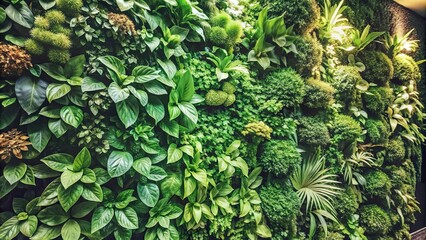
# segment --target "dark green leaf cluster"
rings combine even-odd
[[[333,74],[333,80],[332,85],[336,90],[336,99],[345,104],[350,105],[357,100],[358,96],[357,88],[357,84],[361,84],[364,81],[356,67],[350,66],[338,66],[335,70]]]
[[[390,99],[392,95],[392,89],[385,87],[370,87],[367,92],[362,94],[362,96],[364,107],[370,113],[374,115],[379,115],[385,111],[390,103]]]
[[[392,62],[387,55],[382,52],[376,51],[366,51],[361,54],[361,59],[364,64],[366,68],[362,73],[363,78],[369,82],[375,83],[381,86],[388,86],[389,82],[393,75],[394,71],[394,67],[392,64]]]
[[[292,53],[288,58],[288,66],[289,66],[295,69],[303,76],[308,77],[319,71],[322,60],[323,55],[323,51],[321,43],[315,38],[309,35],[303,37],[299,36],[296,37],[294,43],[297,49],[297,53]]]
[[[299,142],[303,145],[310,147],[324,146],[330,143],[330,137],[328,129],[325,123],[319,119],[315,117],[305,117],[298,119],[299,123],[297,131]]]
[[[365,124],[365,128],[367,132],[367,136],[369,140],[371,143],[376,144],[385,144],[388,142],[389,132],[389,127],[387,123],[382,120],[371,119],[367,119],[366,123]]]
[[[385,199],[386,196],[390,194],[391,186],[390,178],[387,174],[380,170],[371,170],[364,174],[364,177],[366,181],[363,192],[368,198],[373,199]]]
[[[357,190],[351,187],[346,187],[337,197],[333,203],[334,206],[338,214],[339,219],[343,219],[347,220],[351,215],[355,214],[359,207],[359,202],[358,197],[356,193]]]
[[[361,135],[362,131],[360,124],[350,116],[340,114],[336,116],[332,124],[332,128],[331,130],[333,134],[333,139],[337,140],[339,142],[353,142],[358,139]]]
[[[405,149],[404,142],[401,138],[395,138],[391,140],[390,140],[387,146],[386,147],[386,155],[385,162],[389,164],[398,164],[402,162],[405,158],[406,153]]]
[[[295,72],[292,68],[285,68],[269,73],[265,78],[262,83],[263,87],[262,92],[267,100],[276,100],[282,103],[286,107],[293,107],[301,104],[305,95],[305,84],[301,76]]]
[[[360,222],[361,226],[365,229],[366,233],[374,235],[384,235],[389,232],[391,227],[391,223],[389,215],[383,209],[376,205],[370,204],[372,205],[366,205],[361,207],[359,211],[360,217]]]
[[[306,93],[303,104],[304,105],[309,108],[318,109],[322,109],[326,108],[332,104],[334,100],[334,96],[335,90],[329,83],[318,80],[311,78],[306,81]]]
[[[295,167],[301,163],[301,156],[294,142],[290,140],[272,140],[265,143],[263,147],[263,151],[259,159],[260,163],[263,167],[265,171],[269,172],[277,176],[282,176],[291,173]]]

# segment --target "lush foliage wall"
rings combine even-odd
[[[0,200],[0,239],[250,239],[409,239],[409,225],[415,222],[414,214],[420,210],[414,194],[421,162],[423,108],[417,88],[421,78],[418,61],[412,57],[419,45],[408,30],[401,35],[388,32],[392,18],[386,8],[387,1],[353,1],[271,0],[226,0],[193,2],[186,0],[8,0],[0,2]]]

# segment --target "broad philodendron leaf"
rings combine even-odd
[[[185,116],[186,116],[195,124],[197,123],[198,119],[198,113],[194,105],[188,102],[181,102],[183,103],[178,103],[178,106],[179,108]]]
[[[50,227],[42,224],[38,227],[36,232],[31,238],[31,240],[40,240],[51,239],[55,239],[60,236],[61,232],[61,227],[63,226]]]
[[[75,172],[68,169],[64,169],[66,170],[61,174],[61,183],[64,188],[67,189],[74,184],[80,180],[83,175],[83,171]]]
[[[99,81],[98,80],[88,76],[87,76],[83,78],[83,81],[81,87],[82,92],[87,92],[103,90],[107,88],[105,84],[103,82]]]
[[[179,101],[182,102],[189,102],[192,98],[195,93],[195,91],[193,79],[189,71],[185,71],[179,79],[179,81],[177,84],[177,91],[179,94]]]
[[[113,82],[109,85],[108,89],[108,93],[111,98],[114,102],[115,103],[117,103],[127,99],[130,95],[129,89],[125,88],[123,88],[116,83],[117,82]]]
[[[133,162],[133,169],[134,169],[139,173],[142,175],[147,176],[150,174],[150,171],[152,163],[150,159],[148,157],[144,157],[144,158],[139,159]]]
[[[29,216],[27,220],[20,225],[20,232],[27,237],[31,237],[35,232],[37,228],[38,222],[38,220],[36,216],[32,215],[30,216]]]
[[[61,119],[66,123],[76,128],[80,125],[83,120],[83,112],[80,108],[73,106],[65,106],[61,108],[60,113]]]
[[[40,196],[38,201],[37,206],[49,206],[58,202],[57,195],[58,194],[57,190],[58,188],[61,184],[60,178],[57,178],[50,183],[49,183]]]
[[[47,98],[50,103],[55,100],[63,97],[68,94],[71,90],[71,87],[67,84],[62,84],[50,83],[46,90]]]
[[[162,120],[164,118],[165,114],[165,109],[163,104],[159,98],[155,97],[150,97],[148,103],[146,107],[146,110],[149,116],[150,116],[153,118],[154,118],[156,124]]]
[[[46,90],[48,86],[48,83],[42,80],[35,80],[28,76],[24,75],[17,80],[15,86],[15,93],[19,103],[25,111],[29,115],[37,111],[46,99]]]
[[[91,233],[93,233],[105,227],[112,219],[114,215],[114,211],[113,208],[109,208],[102,206],[100,206],[94,211],[91,222]]]
[[[73,219],[69,219],[63,226],[61,230],[61,235],[64,240],[79,240],[81,233],[81,229],[79,224]]]
[[[91,184],[86,184],[84,187],[84,189],[82,195],[83,198],[89,201],[98,202],[102,202],[103,198],[103,194],[101,186],[97,183],[93,183]]]
[[[137,189],[138,195],[140,200],[146,205],[149,207],[154,207],[156,203],[157,203],[159,199],[160,191],[157,185],[152,183],[143,184],[139,183],[138,182]]]
[[[63,172],[69,166],[73,164],[73,158],[71,155],[63,153],[56,153],[58,154],[54,154],[44,157],[41,161],[47,165],[47,166],[53,170],[60,172]]]
[[[116,0],[116,2],[121,12],[123,12],[131,9],[131,7],[132,9],[135,3],[135,0]]]
[[[49,119],[48,123],[48,127],[50,131],[54,134],[56,138],[60,138],[62,136],[68,131],[69,127],[63,120],[59,119]]]
[[[130,95],[127,99],[120,102],[116,103],[116,110],[119,117],[121,121],[125,126],[127,128],[134,124],[136,121],[138,117],[139,113],[139,104],[135,97],[131,96]]]
[[[18,3],[14,4],[9,4],[9,5],[5,10],[8,17],[18,24],[24,27],[29,29],[32,28],[34,21],[34,17],[32,12],[29,8],[25,1],[19,1]]]
[[[150,180],[155,181],[160,181],[167,177],[167,173],[163,168],[156,166],[152,166],[150,170],[150,172],[148,176],[146,177]]]
[[[181,150],[178,148],[177,148],[176,144],[172,143],[169,147],[168,149],[168,153],[167,162],[168,164],[173,163],[178,161],[182,158],[183,154],[182,150]]]
[[[133,162],[133,158],[131,154],[127,152],[117,151],[113,151],[110,155],[108,159],[107,167],[109,175],[112,177],[118,177],[126,173],[132,166]]]

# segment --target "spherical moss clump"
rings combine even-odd
[[[288,59],[288,66],[289,66],[297,70],[302,76],[309,77],[315,72],[320,70],[319,69],[322,61],[323,51],[321,43],[317,39],[308,35],[304,37],[299,36],[295,39],[294,43],[297,50],[297,54],[291,54]]]
[[[52,49],[48,51],[48,57],[50,61],[63,64],[69,61],[70,57],[70,54],[68,50],[56,49]]]
[[[222,90],[227,93],[230,94],[234,94],[236,90],[235,86],[228,82],[225,82],[222,87]]]
[[[228,35],[228,36],[232,41],[236,42],[241,36],[243,32],[242,27],[240,22],[236,21],[232,21],[226,25],[225,30]]]
[[[211,106],[220,106],[224,104],[227,101],[228,95],[226,92],[218,90],[210,90],[207,94],[205,98],[206,105]]]
[[[316,109],[327,108],[334,101],[334,97],[335,89],[328,83],[311,78],[307,80],[305,90],[306,90],[306,94],[304,99],[304,103],[303,103],[306,107]]]
[[[304,145],[314,147],[319,146],[323,146],[327,145],[330,141],[329,131],[325,123],[314,117],[304,117],[299,120],[299,124],[297,132],[298,138],[300,143]]]
[[[359,222],[360,224],[364,229],[367,234],[378,235],[383,235],[390,231],[391,225],[391,223],[389,215],[381,208],[379,206],[375,205],[371,204],[373,205],[366,205],[360,208],[360,217]]]
[[[351,117],[346,115],[337,115],[333,123],[332,129],[333,137],[336,140],[340,142],[353,142],[358,138],[359,138],[362,132],[362,130],[360,124]]]
[[[211,18],[211,22],[212,26],[216,26],[220,27],[225,28],[226,25],[232,21],[232,19],[230,15],[225,12],[221,12],[215,15]]]
[[[321,231],[318,235],[318,240],[344,240],[346,236],[339,232],[329,231],[327,235],[326,236],[324,231]]]
[[[283,188],[283,186],[276,184],[270,184],[272,185],[262,187],[259,196],[263,202],[261,204],[263,212],[272,225],[276,224],[283,225],[287,222],[295,218],[299,211],[301,206],[299,199],[295,191],[291,187],[287,187]]]
[[[259,160],[265,171],[269,172],[277,176],[280,175],[284,175],[288,174],[293,171],[296,166],[300,164],[301,160],[301,156],[297,149],[296,145],[293,141],[287,140],[272,140],[265,143],[263,149],[262,153]]]
[[[208,33],[208,39],[214,44],[220,47],[229,48],[232,44],[232,40],[231,42],[224,28],[217,26],[213,26]]]
[[[336,98],[348,105],[357,98],[357,87],[356,89],[357,84],[364,81],[359,72],[355,67],[351,66],[340,66],[336,68],[333,74],[333,81],[332,85],[336,90]]]
[[[405,148],[403,140],[400,138],[396,138],[389,141],[389,142],[386,148],[386,157],[385,159],[386,163],[391,164],[397,164],[402,162],[405,158]]]
[[[236,43],[240,41],[240,37],[242,36],[243,32],[241,22],[233,20],[226,12],[220,12],[211,18],[211,24],[212,28],[207,30],[207,35],[206,33],[208,39],[213,45],[221,47],[227,49],[231,49]]]
[[[226,107],[230,106],[235,102],[236,98],[235,94],[228,94],[227,97],[226,101],[222,104]]]
[[[64,23],[66,19],[64,13],[60,11],[56,10],[50,10],[46,12],[45,17],[49,23],[50,24],[54,25],[55,24],[62,24]]]
[[[56,6],[66,15],[72,17],[74,17],[78,15],[80,10],[83,6],[83,4],[82,0],[56,0]]]
[[[390,178],[391,183],[393,188],[400,189],[402,189],[404,185],[414,186],[416,180],[415,177],[415,171],[414,166],[411,160],[406,160],[402,166],[391,165],[386,167],[385,170]]]
[[[350,187],[348,187],[338,195],[333,203],[334,206],[337,212],[337,216],[341,219],[346,219],[350,217],[351,215],[355,214],[357,210],[359,207],[358,198],[356,194],[354,189]]]
[[[303,35],[310,32],[319,26],[320,13],[320,9],[316,1],[308,0],[267,0],[261,0],[261,4],[264,6],[268,5],[269,9],[268,12],[268,16],[272,17],[281,16],[284,12],[284,18],[287,26],[295,25],[294,26],[295,31]]]
[[[421,77],[420,71],[418,66],[415,61],[412,57],[405,54],[399,54],[393,58],[393,65],[395,70],[394,75],[394,80],[405,83],[411,81],[419,81]]]
[[[367,92],[363,94],[362,99],[363,97],[363,103],[366,110],[375,115],[379,115],[384,112],[387,108],[391,101],[392,95],[392,90],[391,88],[383,87],[370,87]]]
[[[285,68],[287,69],[282,69],[269,73],[264,81],[262,82],[263,86],[263,93],[268,100],[276,100],[282,103],[286,107],[292,107],[297,106],[301,104],[305,95],[305,85],[303,80],[300,75],[290,68]]]
[[[32,39],[29,39],[25,41],[25,49],[30,53],[36,55],[40,55],[44,53],[44,47],[38,42]]]
[[[369,119],[368,119],[365,124],[365,128],[367,131],[367,136],[369,141],[374,144],[382,144],[387,143],[389,134],[389,128],[385,122],[381,120]]]
[[[366,181],[366,183],[364,186],[364,192],[363,192],[368,198],[373,199],[385,199],[386,195],[390,193],[391,188],[391,184],[390,179],[387,174],[380,170],[371,170],[364,174],[364,177]]]
[[[379,86],[388,86],[389,82],[393,75],[394,69],[392,62],[383,52],[375,51],[365,51],[361,56],[362,61],[367,68],[362,73],[363,78],[369,82],[377,83]]]

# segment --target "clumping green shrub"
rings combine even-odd
[[[367,119],[367,120],[365,124],[365,128],[367,131],[367,136],[369,141],[374,144],[382,144],[387,143],[389,134],[389,128],[386,122],[385,122],[381,120],[371,119]]]
[[[363,101],[364,108],[369,111],[369,113],[376,115],[380,115],[382,112],[386,110],[388,105],[391,103],[392,97],[392,89],[387,87],[370,87],[366,93],[363,93],[362,97]]]
[[[364,192],[363,192],[368,198],[373,199],[375,198],[380,199],[384,199],[390,192],[391,187],[391,183],[388,175],[382,171],[377,169],[375,170],[371,170],[365,173],[364,176],[366,183],[364,186]]]
[[[361,207],[359,211],[360,215],[360,219],[359,220],[360,224],[364,229],[367,234],[378,235],[383,235],[389,232],[391,227],[391,223],[389,215],[381,208],[376,205],[372,204],[370,205],[366,205]]]
[[[405,148],[403,140],[400,138],[397,138],[390,140],[386,148],[386,155],[385,162],[389,164],[397,164],[402,162],[405,158]]]
[[[263,147],[263,151],[259,159],[262,166],[263,166],[264,170],[278,176],[279,175],[285,175],[291,173],[296,166],[300,164],[301,160],[301,154],[298,152],[296,144],[290,140],[272,140],[265,143]]]
[[[268,14],[269,16],[274,17],[284,14],[284,18],[287,26],[295,25],[294,26],[295,31],[303,35],[310,32],[319,26],[320,13],[320,9],[316,1],[308,0],[261,0],[261,4],[269,7]]]
[[[236,90],[235,86],[228,82],[225,82],[222,86],[222,90],[227,93],[230,94],[234,94]]]
[[[207,39],[215,45],[226,49],[230,49],[238,42],[239,42],[243,32],[242,27],[240,22],[234,20],[225,12],[220,12],[211,18],[211,22],[212,28],[207,31]]]
[[[338,141],[341,142],[352,142],[359,138],[362,132],[362,130],[360,124],[355,120],[351,117],[346,115],[341,114],[336,116],[334,121],[332,123],[332,128],[333,138]]]
[[[327,235],[326,235],[324,231],[321,231],[318,235],[318,240],[343,240],[345,239],[345,235],[341,234],[343,233],[333,231],[329,231]]]
[[[361,54],[361,60],[364,64],[366,68],[362,73],[362,77],[369,82],[375,83],[381,86],[387,86],[394,73],[394,68],[391,61],[387,55],[382,52],[376,51],[366,51]]]
[[[194,81],[194,87],[199,91],[207,92],[211,89],[219,89],[220,85],[218,80],[216,76],[215,69],[210,63],[199,58],[199,56],[193,56],[192,58],[185,62],[185,66],[191,73],[193,77]]]
[[[355,192],[355,189],[350,187],[346,187],[335,199],[333,203],[333,204],[338,215],[339,219],[346,219],[352,215],[356,213],[356,212],[359,207],[358,198]]]
[[[206,94],[205,101],[206,105],[211,106],[220,106],[224,104],[227,101],[228,95],[226,92],[218,90],[211,90]]]
[[[393,58],[393,65],[395,70],[393,76],[395,81],[396,80],[401,82],[418,81],[419,81],[421,77],[421,74],[418,66],[415,61],[412,57],[405,54],[399,54]]]
[[[415,171],[414,166],[411,160],[406,160],[403,165],[399,166],[395,165],[387,166],[385,169],[390,179],[392,186],[392,188],[399,189],[403,188],[404,185],[414,186],[416,180],[415,179]]]
[[[348,105],[355,101],[357,97],[357,87],[356,89],[357,84],[364,81],[359,72],[355,67],[351,66],[338,66],[333,74],[333,81],[332,85],[336,90],[336,99]]]
[[[82,0],[56,0],[56,6],[63,12],[64,12],[67,16],[74,17],[78,15],[80,10],[83,6],[83,4]]]
[[[329,83],[314,79],[315,78],[311,78],[306,81],[306,84],[305,89],[306,93],[303,104],[304,105],[309,108],[315,108],[313,109],[320,108],[318,109],[325,108],[326,108],[333,103],[335,90]]]
[[[262,201],[262,209],[265,215],[269,221],[273,224],[277,224],[283,226],[290,221],[295,220],[296,216],[300,210],[301,204],[298,196],[291,186],[284,187],[279,184],[270,184],[272,185],[262,187],[259,196]]]
[[[297,131],[298,138],[300,143],[305,145],[314,147],[319,146],[325,146],[330,142],[330,138],[328,129],[324,122],[323,122],[317,118],[313,117],[304,117],[299,119],[299,123]]]
[[[309,35],[304,37],[298,36],[296,37],[294,43],[297,50],[297,54],[293,53],[288,57],[288,66],[289,66],[297,70],[300,75],[304,76],[309,77],[315,72],[319,71],[319,68],[321,64],[323,52],[321,43],[315,38]]]
[[[290,68],[285,68],[287,69],[282,69],[269,73],[265,79],[262,83],[263,87],[263,93],[267,100],[277,100],[282,103],[286,107],[292,107],[301,104],[305,95],[305,85],[303,80],[300,75]]]

